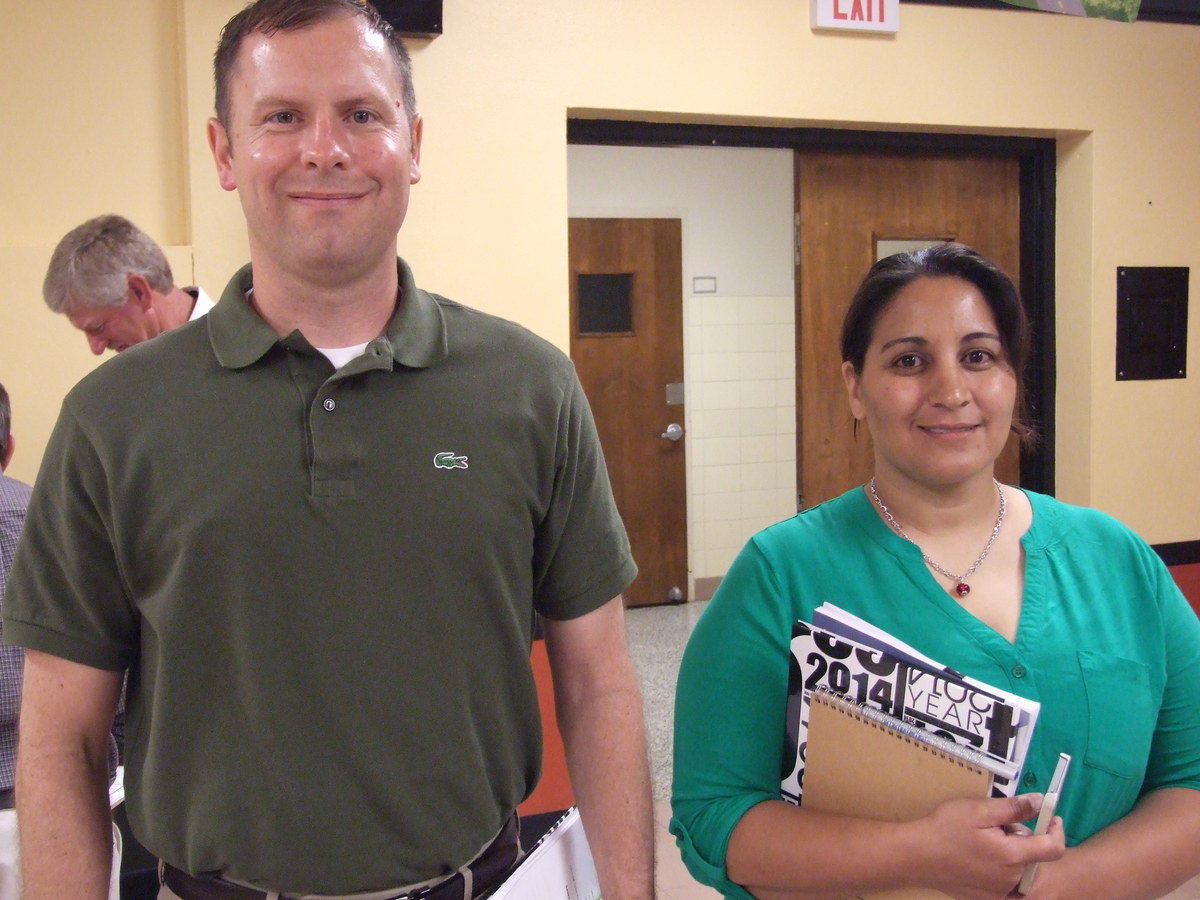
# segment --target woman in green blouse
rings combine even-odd
[[[1011,897],[1027,863],[1040,862],[1030,898],[1156,898],[1200,871],[1200,624],[1156,555],[1140,538],[1108,516],[994,481],[994,465],[1011,431],[1029,435],[1021,420],[1021,374],[1027,353],[1027,327],[1017,293],[1008,277],[971,249],[952,244],[877,262],[857,292],[843,326],[843,371],[852,415],[871,433],[875,473],[869,483],[757,534],[739,555],[694,631],[682,664],[677,696],[672,830],[693,875],[733,898],[848,897],[890,888],[932,888],[957,899]],[[780,800],[791,627],[825,601],[846,608],[957,671],[1042,703],[1017,798],[948,801],[925,819],[890,823],[825,814]],[[1044,836],[1031,836],[1018,824],[1034,817],[1060,751],[1075,759],[1054,826]]]

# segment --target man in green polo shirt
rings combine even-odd
[[[162,898],[305,896],[461,900],[488,894],[515,855],[512,811],[537,781],[541,730],[528,656],[533,612],[543,615],[572,779],[607,900],[652,897],[650,802],[640,698],[625,644],[620,594],[636,573],[610,491],[590,414],[568,359],[524,329],[420,290],[396,253],[410,186],[419,180],[420,128],[404,49],[377,15],[349,0],[259,0],[227,24],[216,59],[218,112],[208,131],[221,186],[240,192],[252,254],[209,316],[131,349],[85,378],[66,399],[33,494],[4,609],[5,639],[27,647],[17,786],[27,900],[105,897],[109,867],[104,738],[127,668],[127,802],[134,833],[166,863]]]

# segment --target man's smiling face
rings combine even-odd
[[[359,18],[342,14],[299,30],[252,34],[244,40],[231,75],[228,130],[216,120],[210,121],[210,139],[222,187],[238,191],[247,221],[252,259],[313,283],[341,284],[383,266],[395,267],[396,237],[407,212],[410,186],[419,180],[420,119],[406,116],[401,75],[383,36],[370,31]]]

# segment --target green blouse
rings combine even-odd
[[[894,534],[876,515],[863,489],[857,489],[760,532],[742,550],[695,628],[682,662],[676,701],[672,830],[693,876],[735,898],[751,897],[726,877],[725,856],[730,833],[749,807],[779,797],[791,628],[796,619],[810,621],[814,608],[828,601],[866,619],[947,666],[1042,704],[1022,778],[1021,791],[1045,791],[1059,752],[1069,752],[1075,761],[1060,803],[1069,845],[1078,843],[1125,815],[1142,794],[1168,785],[1200,789],[1200,623],[1155,552],[1133,532],[1105,514],[1028,492],[1034,519],[1022,542],[1026,557],[1025,588],[1017,636],[1013,644],[963,609],[927,571],[918,548]]]

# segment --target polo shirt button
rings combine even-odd
[[[1011,669],[1011,673],[1014,678],[1023,678],[1027,675],[1027,670],[1022,664],[1017,664]]]
[[[336,408],[336,403],[334,399],[330,398],[326,398],[323,402],[323,408],[327,411],[332,411]]]
[[[1026,772],[1022,780],[1026,786],[1031,787],[1037,783],[1038,779],[1036,774],[1032,772]]]

